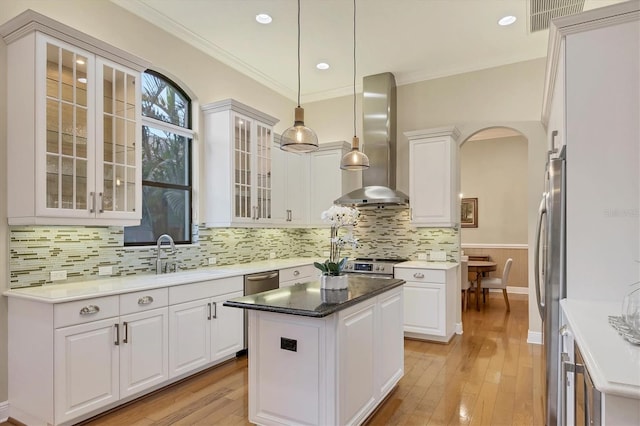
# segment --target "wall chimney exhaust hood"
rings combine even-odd
[[[396,87],[394,75],[389,72],[363,77],[363,128],[364,146],[363,151],[368,157],[370,161],[370,168],[362,171],[363,187],[350,192],[335,200],[335,204],[351,206],[362,208],[408,208],[409,196],[395,189],[396,177]]]

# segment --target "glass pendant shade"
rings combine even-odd
[[[352,150],[344,155],[341,161],[340,168],[344,170],[357,171],[366,169],[370,167],[369,159],[364,153],[359,150],[359,138],[354,136],[352,144]]]
[[[319,149],[317,136],[313,130],[305,126],[304,121],[304,109],[298,106],[295,110],[295,121],[293,126],[285,130],[282,135],[280,148],[285,151],[303,153],[316,151]]]

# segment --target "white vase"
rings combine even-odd
[[[339,290],[348,288],[348,275],[344,274],[345,275],[330,276],[332,275],[321,275],[320,280],[321,285],[321,289],[330,290]]]

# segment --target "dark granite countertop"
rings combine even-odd
[[[348,288],[343,290],[321,290],[319,281],[308,282],[233,299],[224,302],[224,306],[311,317],[324,317],[354,305],[404,284],[405,280],[381,278],[354,277],[348,276]]]

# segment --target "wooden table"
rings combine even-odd
[[[497,263],[489,261],[484,261],[468,260],[468,271],[476,273],[477,280],[476,297],[476,309],[479,310],[479,296],[482,290],[481,283],[482,277],[482,273],[486,272],[497,271]]]

